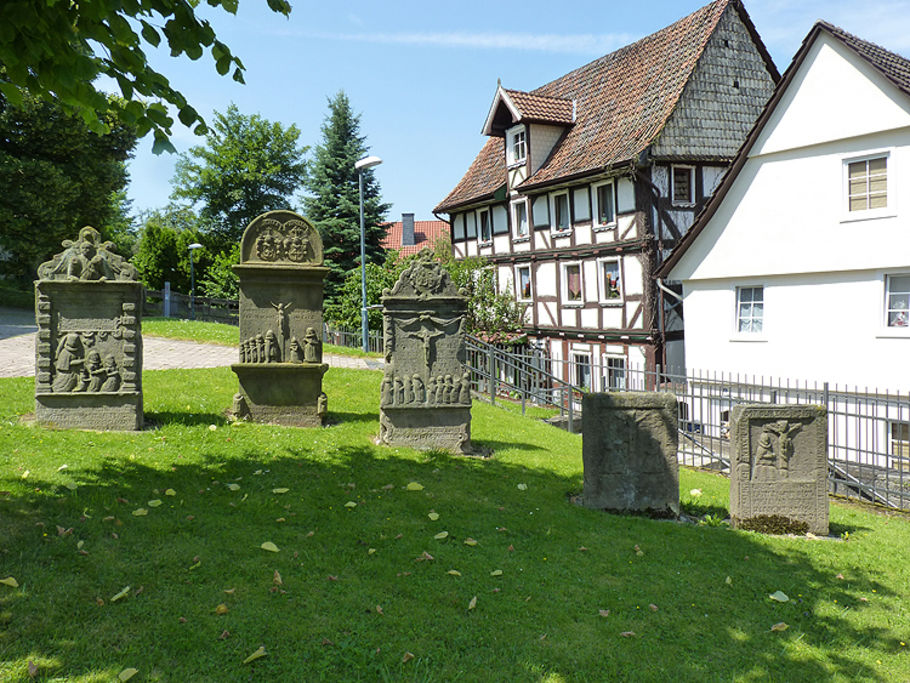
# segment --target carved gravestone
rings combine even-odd
[[[464,365],[466,354],[464,329],[467,301],[456,289],[447,272],[435,261],[430,252],[425,250],[401,275],[393,289],[383,291],[383,324],[386,367],[381,387],[380,404],[380,440],[386,444],[421,449],[442,449],[460,453],[470,453],[471,388],[470,376]]]
[[[740,405],[734,407],[732,413],[732,439],[734,446],[731,468],[730,509],[732,521],[735,527],[776,532],[808,532],[827,536],[829,528],[829,509],[827,489],[827,415],[824,407],[816,405],[800,406]]]
[[[64,250],[38,268],[38,279],[35,283],[37,336],[36,343],[35,417],[38,423],[61,427],[106,430],[138,430],[143,426],[141,313],[144,287],[136,280],[136,269],[114,252],[112,242],[102,242],[99,231],[87,226],[80,230],[77,241],[63,241]]]
[[[327,399],[322,390],[322,378],[328,367],[322,360],[321,334],[323,327],[323,280],[329,268],[323,267],[323,245],[319,234],[308,220],[290,211],[273,211],[257,216],[246,229],[242,238],[240,265],[233,266],[239,277],[239,322],[240,330],[239,363],[231,365],[239,380],[240,389],[234,400],[233,412],[236,417],[289,426],[313,427],[322,425],[327,410]]]
[[[583,424],[583,458],[584,480],[582,501],[585,507],[621,512],[642,512],[657,516],[678,516],[679,510],[677,406],[675,396],[669,393],[641,393],[612,392],[585,395],[582,402]]]

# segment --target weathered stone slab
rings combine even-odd
[[[323,267],[323,246],[319,234],[308,220],[290,211],[272,211],[255,218],[244,232],[241,245],[241,263],[234,267],[239,277],[239,325],[240,329],[239,362],[231,367],[239,378],[240,389],[233,406],[233,415],[259,422],[308,427],[321,426],[327,410],[327,399],[322,390],[322,379],[329,366],[322,362],[321,332],[323,328],[323,280],[329,268]]]
[[[36,422],[59,427],[107,430],[138,430],[143,426],[143,407],[141,383],[142,346],[141,335],[142,284],[136,281],[136,270],[115,252],[111,242],[102,242],[97,229],[87,226],[80,230],[78,241],[63,241],[64,250],[38,268],[39,279],[35,282],[36,304]]]
[[[448,274],[434,259],[430,251],[425,251],[401,275],[394,288],[383,293],[383,321],[386,368],[380,395],[380,440],[386,444],[421,449],[444,449],[459,453],[471,453],[470,434],[471,384],[464,365],[466,357],[464,330],[467,299],[457,291]]]
[[[675,396],[668,393],[611,392],[585,395],[582,402],[583,424],[583,460],[584,474],[583,503],[586,507],[621,512],[642,512],[659,516],[679,516],[677,404]]]
[[[760,530],[803,532],[808,531],[817,535],[827,535],[829,530],[829,506],[827,490],[827,415],[824,406],[800,406],[755,404],[734,406],[732,413],[732,440],[734,447],[731,465],[730,511],[734,527]]]

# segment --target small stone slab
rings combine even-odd
[[[731,436],[734,448],[731,463],[730,511],[734,527],[757,530],[805,532],[826,536],[829,532],[829,505],[827,487],[827,413],[822,405],[776,405],[756,404],[733,406]]]
[[[675,395],[668,393],[609,392],[584,395],[582,403],[584,483],[582,501],[585,507],[620,512],[644,513],[663,517],[679,515],[679,501],[677,407]]]

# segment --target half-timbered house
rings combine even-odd
[[[653,368],[658,364],[682,360],[681,321],[673,304],[679,303],[652,274],[683,235],[708,198],[772,92],[779,75],[740,0],[718,0],[663,29],[529,92],[498,86],[482,129],[488,140],[462,179],[433,212],[449,216],[455,257],[482,256],[497,270],[499,286],[527,305],[525,322],[530,341],[555,361],[569,361],[569,381],[590,389],[622,388],[629,364]]]

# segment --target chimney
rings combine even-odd
[[[401,246],[410,246],[415,245],[414,213],[402,213],[402,235]]]

